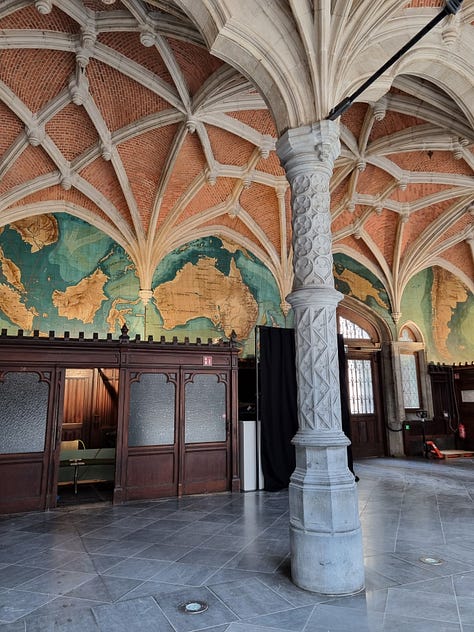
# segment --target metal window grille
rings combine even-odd
[[[340,332],[344,338],[353,339],[370,339],[371,337],[367,331],[363,329],[353,322],[346,319],[342,317],[339,317],[339,326]]]
[[[371,360],[348,359],[348,378],[349,400],[350,410],[351,414],[373,414],[375,410],[372,380]]]

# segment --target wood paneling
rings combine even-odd
[[[125,334],[118,340],[78,339],[58,339],[52,334],[48,337],[8,336],[3,330],[0,334],[0,370],[49,372],[51,384],[44,453],[32,455],[0,455],[0,476],[2,501],[0,511],[20,511],[32,509],[47,509],[56,505],[61,440],[82,439],[88,448],[108,446],[103,437],[117,429],[114,503],[129,499],[150,498],[211,491],[238,490],[240,485],[238,464],[237,349],[233,343],[197,343],[160,342],[132,340]],[[175,443],[169,446],[128,447],[128,422],[131,378],[139,372],[159,371],[173,374],[182,385],[183,373],[203,372],[216,373],[226,386],[227,441],[219,444],[195,444],[186,452],[184,443],[184,388],[177,384],[176,393]],[[71,368],[77,372],[74,379],[67,373]]]
[[[434,416],[435,423],[443,429],[445,436],[450,437],[453,444],[445,447],[467,450],[474,450],[474,401],[472,401],[474,393],[474,364],[457,366],[437,365],[430,365],[429,369],[433,396]],[[465,435],[464,439],[459,433],[459,424],[464,425]]]
[[[229,489],[229,459],[228,450],[226,445],[216,445],[205,444],[201,445],[195,445],[191,447],[187,446],[185,450],[184,470],[184,474],[182,486],[183,490],[183,494],[188,494],[203,493],[225,491]]]
[[[42,453],[19,455],[6,455],[0,456],[0,513],[44,509],[45,505],[44,486],[45,482],[44,471],[44,458]]]
[[[131,448],[127,458],[126,487],[125,496],[127,500],[149,498],[156,498],[176,495],[178,490],[177,477],[177,468],[176,455],[174,449],[160,448],[153,450],[149,448]]]

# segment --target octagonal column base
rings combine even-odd
[[[347,446],[349,442],[342,431],[317,432],[298,432],[294,439],[296,454],[296,467],[289,486],[291,565],[292,580],[298,586],[309,591],[330,595],[356,594],[364,588],[364,571],[362,539],[358,509],[357,489],[354,477],[347,467]]]
[[[290,524],[291,566],[292,581],[299,587],[308,591],[337,596],[348,595],[358,593],[364,589],[364,570],[360,544],[361,538],[360,528],[352,532],[338,533],[319,533],[300,529]]]

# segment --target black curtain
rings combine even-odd
[[[348,389],[346,371],[346,362],[344,344],[344,339],[342,334],[337,334],[339,371],[341,410],[341,421],[342,429],[346,436],[351,440],[351,427]],[[348,468],[353,474],[353,459],[351,446],[349,445],[347,449]]]
[[[260,396],[261,446],[262,468],[266,491],[277,491],[288,487],[291,475],[295,468],[295,451],[291,440],[298,430],[297,411],[297,398],[295,356],[295,339],[294,329],[260,327],[260,361],[259,368]]]
[[[260,327],[260,361],[259,366],[261,441],[261,458],[266,491],[277,491],[288,487],[291,475],[295,468],[295,451],[291,441],[298,429],[297,412],[297,397],[295,355],[295,339],[294,329]],[[343,335],[337,334],[339,369],[342,431],[351,439],[351,429],[348,390],[346,374],[346,362]],[[353,472],[353,462],[351,446],[348,446],[348,468]]]

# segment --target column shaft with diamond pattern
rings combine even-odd
[[[355,480],[347,466],[347,446],[350,442],[342,432],[337,349],[336,307],[342,295],[335,290],[332,266],[330,198],[329,184],[335,160],[340,150],[338,122],[323,121],[315,124],[289,130],[278,140],[277,149],[291,186],[292,196],[293,257],[294,277],[293,290],[287,299],[294,311],[295,324],[299,430],[293,440],[296,452],[296,468],[291,478],[289,491],[290,507],[291,567],[293,581],[300,587],[315,592],[338,595],[358,592],[364,585],[362,543]]]

